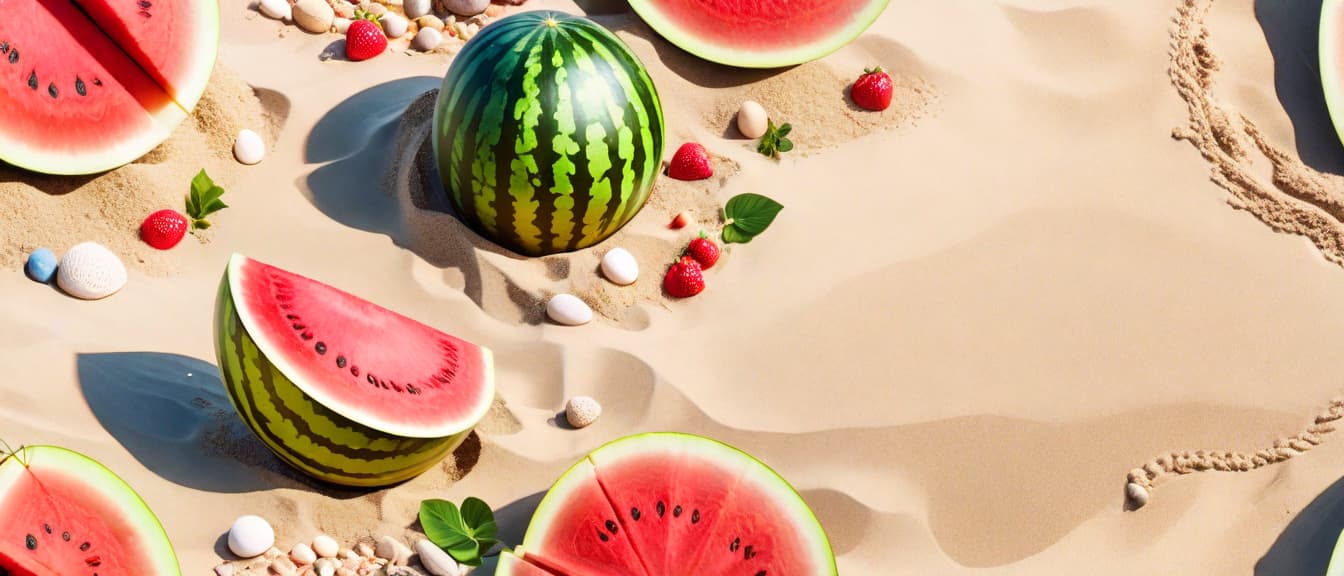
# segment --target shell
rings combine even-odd
[[[566,419],[570,425],[576,428],[584,428],[595,422],[601,414],[602,409],[600,404],[596,399],[586,396],[578,396],[569,399],[566,403],[565,414]]]
[[[753,139],[759,138],[764,135],[768,128],[768,115],[763,106],[753,100],[745,100],[740,106],[736,119],[738,129],[745,137]]]
[[[259,134],[249,129],[244,129],[239,132],[236,138],[233,150],[236,159],[241,163],[247,165],[254,165],[262,161],[265,155],[265,144]]]
[[[634,256],[628,251],[623,248],[618,247],[610,250],[604,255],[601,261],[601,269],[604,276],[612,282],[622,286],[632,284],[637,280],[639,273],[639,266]]]
[[[93,242],[85,242],[72,247],[61,260],[57,269],[57,282],[60,288],[72,296],[88,300],[96,300],[112,295],[124,287],[127,282],[127,271],[118,257],[104,246]]]
[[[547,316],[557,323],[570,326],[576,326],[585,324],[591,321],[593,317],[593,311],[584,301],[570,294],[557,294],[548,301],[546,310]]]
[[[274,545],[275,539],[274,530],[266,520],[258,516],[252,515],[245,515],[237,519],[229,530],[228,539],[229,550],[241,558],[253,558],[264,553]]]

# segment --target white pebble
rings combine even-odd
[[[240,163],[248,165],[255,165],[263,160],[265,153],[265,145],[259,134],[249,129],[242,129],[235,139],[234,150],[235,157]]]
[[[336,17],[333,22],[333,29],[340,34],[346,34],[350,26],[353,22],[351,19],[342,17]]]
[[[275,537],[273,529],[269,523],[261,517],[253,515],[245,515],[237,519],[230,529],[228,537],[228,546],[230,551],[241,558],[251,558],[261,555],[274,545]]]
[[[1132,504],[1132,508],[1137,509],[1143,507],[1149,502],[1150,494],[1148,490],[1141,485],[1136,483],[1128,483],[1126,487],[1126,494],[1128,499]]]
[[[299,0],[293,7],[293,17],[296,24],[305,31],[316,34],[325,33],[330,29],[335,16],[334,10],[326,0]]]
[[[325,534],[321,534],[314,538],[313,542],[311,547],[320,558],[331,558],[336,556],[339,551],[339,545],[335,539]]]
[[[568,399],[565,410],[565,416],[570,425],[576,428],[584,428],[595,422],[601,414],[601,406],[596,399],[586,396],[579,396]]]
[[[390,536],[383,536],[378,540],[375,552],[375,556],[388,561],[395,565],[403,565],[407,563],[412,553],[409,547],[400,541]]]
[[[395,39],[400,38],[406,34],[408,30],[409,22],[403,17],[394,13],[387,13],[381,20],[382,26],[386,35],[391,39]]]
[[[103,246],[94,242],[84,242],[73,247],[64,255],[57,267],[57,285],[68,294],[77,298],[88,300],[96,300],[112,295],[124,287],[127,282],[127,272],[123,264],[115,254]]]
[[[768,116],[763,106],[755,101],[747,100],[741,104],[736,120],[739,131],[746,137],[752,139],[759,138],[764,135],[768,127]]]
[[[548,301],[546,311],[549,318],[562,325],[576,326],[585,324],[591,321],[593,317],[593,311],[584,301],[575,296],[568,294],[557,294]]]
[[[601,263],[601,269],[604,275],[611,281],[619,285],[628,285],[633,283],[637,280],[639,273],[638,263],[632,254],[623,248],[618,247],[610,250],[603,256]]]
[[[459,576],[465,573],[462,568],[450,555],[428,540],[418,540],[415,545],[415,551],[419,556],[420,562],[429,573],[434,576]]]
[[[317,558],[315,551],[307,544],[303,543],[297,543],[291,550],[290,557],[296,564],[303,565],[311,564],[315,562]]]
[[[404,0],[403,5],[403,10],[408,18],[413,19],[417,19],[430,13],[431,9],[431,0]]]
[[[443,0],[443,5],[449,11],[457,15],[464,16],[472,16],[484,12],[489,6],[491,0]]]
[[[419,30],[414,37],[411,43],[411,47],[417,50],[424,51],[430,51],[436,48],[442,43],[443,39],[442,33],[437,29],[425,27]]]
[[[287,0],[260,0],[258,7],[259,12],[268,17],[273,19],[286,21],[292,18],[291,6]]]

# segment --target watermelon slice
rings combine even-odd
[[[53,174],[84,174],[100,172],[134,161],[164,141],[194,108],[204,91],[215,62],[219,33],[219,8],[216,0],[0,0],[0,111],[0,160],[26,169]]]
[[[889,0],[801,0],[764,2],[748,0],[630,0],[630,5],[647,24],[671,43],[706,60],[739,67],[768,68],[787,66],[818,59],[839,49],[861,34],[877,19],[887,6]]]
[[[239,413],[255,433],[282,459],[320,480],[355,486],[381,486],[408,479],[437,463],[468,435],[489,409],[495,395],[492,351],[442,332],[320,282],[235,254],[221,283],[216,312],[216,349],[225,385]]]
[[[66,449],[47,446],[23,447],[0,462],[0,574],[15,576],[69,576],[97,574],[101,576],[161,576],[181,574],[173,548],[157,518],[136,493],[118,476],[92,459]]]
[[[1319,32],[1319,67],[1326,104],[1338,137],[1344,143],[1344,0],[1324,0],[1322,4]]]
[[[651,433],[624,438],[603,446],[573,466],[546,494],[529,525],[519,561],[501,558],[499,574],[530,575],[534,568],[563,576],[722,574],[807,576],[836,574],[835,560],[824,530],[796,491],[767,466],[735,448],[702,437],[672,433]]]

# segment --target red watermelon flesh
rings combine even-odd
[[[54,174],[82,174],[104,171],[135,160],[161,143],[196,105],[212,68],[218,39],[218,8],[215,0],[152,0],[152,16],[124,15],[124,6],[136,6],[143,0],[117,0],[115,7],[106,0],[0,0],[0,111],[0,160],[23,168]],[[172,16],[154,24],[133,21],[137,18],[147,21],[164,14]]]
[[[229,280],[242,323],[270,361],[300,389],[322,405],[351,420],[384,432],[412,438],[433,438],[453,435],[482,418],[493,400],[493,388],[482,383],[493,382],[493,365],[490,351],[328,285],[237,254],[230,261]]]
[[[687,434],[657,433],[627,437],[600,448],[570,469],[552,488],[537,509],[524,540],[522,559],[560,576],[739,574],[750,576],[835,576],[836,567],[827,536],[811,511],[794,489],[764,464],[723,443]],[[602,547],[601,535],[620,533],[630,538],[630,558],[592,560],[604,553],[622,553],[620,548]],[[609,524],[609,514],[616,514],[616,523]],[[583,484],[598,484],[596,490]]]
[[[63,448],[40,446],[23,448],[0,464],[0,573],[16,576],[180,576],[180,571],[172,546],[157,519],[135,492],[113,473],[93,460]]]

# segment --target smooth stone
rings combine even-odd
[[[1126,493],[1128,500],[1132,503],[1134,510],[1144,506],[1149,502],[1150,494],[1148,490],[1141,485],[1134,483],[1128,483],[1126,487]]]
[[[346,34],[350,26],[353,22],[351,18],[338,17],[333,20],[333,29],[340,34]]]
[[[569,294],[556,294],[547,303],[546,311],[548,317],[559,324],[571,326],[577,326],[585,324],[591,321],[593,317],[593,312],[587,304],[577,297]]]
[[[411,43],[411,47],[417,50],[424,51],[430,51],[436,48],[442,43],[443,39],[442,33],[438,29],[426,27],[420,29],[414,37]]]
[[[396,565],[403,565],[408,562],[412,554],[411,549],[402,542],[390,536],[383,536],[378,540],[375,552],[375,556],[388,561]]]
[[[77,298],[89,300],[99,299],[112,295],[124,287],[127,282],[127,272],[123,264],[117,256],[105,247],[94,242],[84,242],[73,247],[64,255],[57,267],[57,282],[59,287],[68,294]],[[257,553],[264,551],[264,546]]]
[[[339,545],[335,539],[325,534],[321,534],[314,538],[313,542],[311,547],[318,556],[322,558],[334,558],[339,552]]]
[[[637,280],[639,273],[638,263],[631,253],[623,248],[618,247],[610,250],[603,256],[601,263],[601,269],[604,275],[611,281],[619,285],[628,285],[633,283]]]
[[[298,568],[287,558],[282,557],[277,559],[270,564],[269,568],[271,573],[277,576],[296,576],[298,572]]]
[[[374,549],[366,543],[362,542],[357,545],[355,549],[358,554],[358,556],[366,558],[371,558],[375,557]]]
[[[333,3],[334,12],[337,18],[344,18],[349,19],[353,18],[355,14],[356,6],[353,4],[344,0],[336,0]]]
[[[570,425],[576,428],[584,428],[594,423],[601,414],[602,409],[600,404],[596,399],[586,396],[578,396],[569,399],[566,404],[565,411],[565,416]]]
[[[387,13],[387,8],[383,4],[366,2],[360,5],[369,13],[376,16],[381,16]]]
[[[737,114],[736,120],[739,131],[748,138],[755,139],[764,135],[768,128],[768,115],[763,106],[753,100],[746,100],[741,105]]]
[[[430,14],[432,6],[432,0],[404,0],[403,5],[403,10],[408,18],[413,19],[417,19],[423,16]]]
[[[293,17],[296,24],[305,31],[316,34],[325,33],[330,29],[335,16],[334,10],[326,0],[299,0],[293,7]]]
[[[234,573],[234,566],[229,563],[224,563],[219,565],[214,568],[214,572],[216,576],[232,576]]]
[[[428,540],[418,540],[415,545],[415,551],[419,556],[420,562],[429,573],[434,576],[459,576],[462,572],[461,566],[446,552]]]
[[[245,515],[237,519],[229,530],[228,541],[228,546],[231,552],[241,558],[253,558],[261,555],[274,545],[275,537],[274,530],[266,520],[256,515]]]
[[[472,16],[484,12],[490,4],[490,0],[444,0],[443,5],[448,11],[461,16]]]
[[[441,31],[444,28],[445,24],[443,20],[436,16],[431,14],[432,15],[426,15],[416,19],[416,23],[421,29],[428,28],[433,28]]]
[[[262,161],[265,155],[265,145],[259,134],[252,130],[248,129],[244,129],[239,132],[236,138],[233,150],[237,161],[246,165],[254,165]]]
[[[258,7],[259,12],[270,18],[278,20],[290,20],[292,16],[291,6],[287,0],[260,0]]]
[[[385,33],[389,39],[395,39],[400,38],[406,34],[410,23],[403,17],[394,13],[389,13],[381,18],[381,23]]]
[[[303,565],[311,564],[315,562],[317,558],[316,552],[307,544],[303,543],[297,543],[291,550],[290,557],[296,564]]]
[[[29,255],[25,267],[25,271],[29,278],[40,283],[49,283],[56,272],[58,260],[54,252],[46,248],[39,248]]]
[[[341,566],[340,562],[332,558],[319,558],[314,564],[313,566],[317,576],[333,576],[338,568]]]

